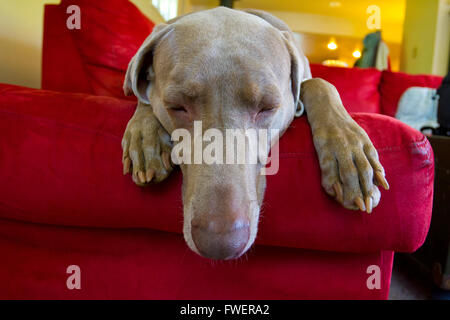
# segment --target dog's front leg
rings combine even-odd
[[[159,182],[165,179],[170,173],[172,169],[170,157],[172,146],[170,136],[157,119],[153,113],[151,106],[139,103],[133,116],[128,123],[122,141],[123,156],[122,158],[124,175],[132,171],[133,180],[138,186],[143,186],[151,182]]]
[[[301,99],[304,103],[313,136],[314,143],[318,156],[322,173],[322,185],[328,194],[332,196],[347,209],[366,211],[371,214],[372,209],[378,205],[381,196],[377,185],[382,185],[387,191],[389,187],[385,177],[385,171],[379,161],[377,152],[367,134],[350,116],[345,109],[336,88],[324,80],[316,78],[308,80],[302,83],[301,92]]]

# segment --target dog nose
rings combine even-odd
[[[244,251],[249,240],[250,232],[250,224],[248,219],[215,217],[210,215],[205,215],[198,218],[194,218],[191,223],[192,238],[197,249],[201,255],[207,258],[225,260],[239,257]]]

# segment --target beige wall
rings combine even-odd
[[[448,8],[448,0],[407,0],[404,28],[403,46],[401,64],[401,70],[408,73],[415,74],[432,74],[445,75],[447,72],[449,39]]]
[[[448,68],[450,49],[450,0],[440,0],[437,17],[436,35],[434,51],[433,62],[432,74],[444,75],[448,72]]]
[[[365,35],[374,31],[367,28],[365,19],[348,19],[341,17],[335,17],[323,15],[307,13],[286,12],[278,11],[271,11],[271,13],[287,23],[292,30],[301,33],[312,33],[350,37],[363,39]],[[387,42],[401,43],[403,30],[403,26],[402,23],[390,23],[382,22],[382,30],[386,30],[383,34],[383,39]],[[366,17],[365,12],[363,12],[362,17]]]
[[[142,13],[143,13],[151,20],[155,23],[157,24],[161,23],[165,21],[163,17],[162,17],[157,9],[151,4],[151,0],[129,0],[138,7]]]
[[[191,0],[179,0],[178,3],[178,14],[179,16],[182,15],[189,13],[193,11],[192,8]]]
[[[40,88],[41,82],[42,44],[44,4],[58,4],[61,0],[0,0],[0,83],[6,83],[36,88]],[[159,13],[151,4],[151,0],[130,0],[147,16],[157,23],[163,22],[164,20]]]
[[[59,0],[2,0],[0,3],[0,83],[7,83],[37,88],[40,88],[41,74],[42,44],[43,21],[44,3],[59,3]]]

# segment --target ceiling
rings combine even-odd
[[[406,3],[406,0],[238,0],[234,3],[236,8],[251,8],[269,11],[279,11],[296,12],[316,14],[331,16],[349,19],[365,20],[369,15],[365,12],[370,5],[376,5],[380,8],[382,23],[398,24],[403,22]],[[211,7],[219,5],[219,0],[191,0],[191,4],[195,6],[203,6]],[[333,7],[330,3],[334,3],[338,5]]]

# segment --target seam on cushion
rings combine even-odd
[[[89,62],[85,65],[93,66],[97,68],[100,68],[107,69],[121,73],[124,73],[123,78],[125,78],[125,74],[126,70],[124,70],[108,66],[103,65],[96,63]],[[131,62],[131,59],[130,60]]]
[[[31,211],[18,207],[14,205],[9,204],[1,200],[0,201],[0,205],[7,208],[11,208],[13,210],[23,212],[24,214],[28,214],[32,213]],[[14,218],[0,216],[0,220],[2,219],[16,221],[25,222],[29,223],[29,220],[20,220],[20,218],[16,219]],[[32,222],[30,223],[34,223],[36,222]]]
[[[3,221],[16,224],[25,225],[25,227],[40,228],[40,227],[47,228],[56,229],[53,231],[61,231],[65,229],[71,229],[75,231],[81,230],[85,230],[89,232],[95,232],[99,230],[114,231],[119,231],[123,230],[127,231],[140,230],[146,232],[158,232],[171,234],[181,236],[183,235],[175,232],[165,231],[157,229],[147,228],[131,228],[109,227],[90,226],[78,225],[57,224],[45,223],[30,221],[4,217],[0,217],[0,223]],[[41,246],[38,244],[32,244],[27,238],[25,239],[19,235],[17,236],[8,236],[0,232],[0,239],[8,240],[20,244],[24,245],[28,245],[37,248]]]
[[[76,225],[64,223],[55,223],[41,222],[29,220],[23,220],[7,217],[0,216],[0,223],[4,221],[36,227],[52,228],[60,230],[64,229],[81,230],[93,231],[103,230],[118,231],[122,230],[127,231],[140,230],[144,232],[156,232],[169,234],[179,236],[182,240],[183,234],[176,231],[170,231],[162,229],[145,226],[146,227],[127,227],[105,226],[96,226],[80,224]],[[369,251],[353,250],[347,251],[331,249],[313,248],[294,245],[266,244],[268,243],[257,243],[254,245],[269,248],[279,248],[296,249],[312,251],[325,252],[336,254],[344,253],[345,254],[370,254],[379,252],[380,250],[393,251],[392,249],[377,249],[373,251]],[[17,238],[13,238],[16,242],[27,243],[22,237],[18,236]],[[8,239],[5,235],[0,233],[0,239]],[[26,213],[31,213],[28,210],[16,209]]]
[[[413,141],[407,144],[392,146],[383,147],[376,150],[379,152],[394,151],[398,151],[399,149],[406,148],[412,148],[416,147],[423,148],[423,146],[422,145],[426,142],[423,140],[427,138],[424,135],[421,141]]]
[[[125,80],[125,75],[126,70],[123,70],[107,66],[96,63],[89,62],[85,65],[92,66],[98,68],[107,69],[121,73],[125,74],[123,75],[123,76]],[[130,60],[131,62],[131,59]]]
[[[47,227],[60,228],[85,229],[98,230],[98,229],[111,230],[137,230],[152,231],[172,234],[179,235],[182,237],[182,233],[174,231],[165,230],[161,228],[157,228],[146,226],[133,227],[103,226],[95,226],[87,224],[68,224],[67,222],[61,223],[45,222],[33,220],[24,220],[19,218],[9,217],[0,216],[0,223],[2,220],[11,221],[17,223],[22,223],[31,225],[35,225]],[[3,205],[4,207],[8,207],[14,210],[23,212],[23,213],[28,215],[33,213],[33,211],[12,206],[0,200],[0,205]]]
[[[432,181],[432,176],[434,179],[434,165],[429,165],[426,171],[426,175],[427,185],[432,187],[431,188],[431,194],[428,196],[431,197],[431,201],[433,202],[434,190],[434,181]],[[429,231],[431,220],[431,215],[428,216],[427,223],[428,225],[423,229],[422,230],[423,233],[421,237],[419,245],[414,246],[415,251],[419,249],[424,243],[426,240]],[[431,161],[431,152],[428,152],[428,157],[430,161],[430,163],[434,164],[434,161]],[[429,147],[432,151],[432,149],[431,145],[426,137],[425,138],[428,143]]]

